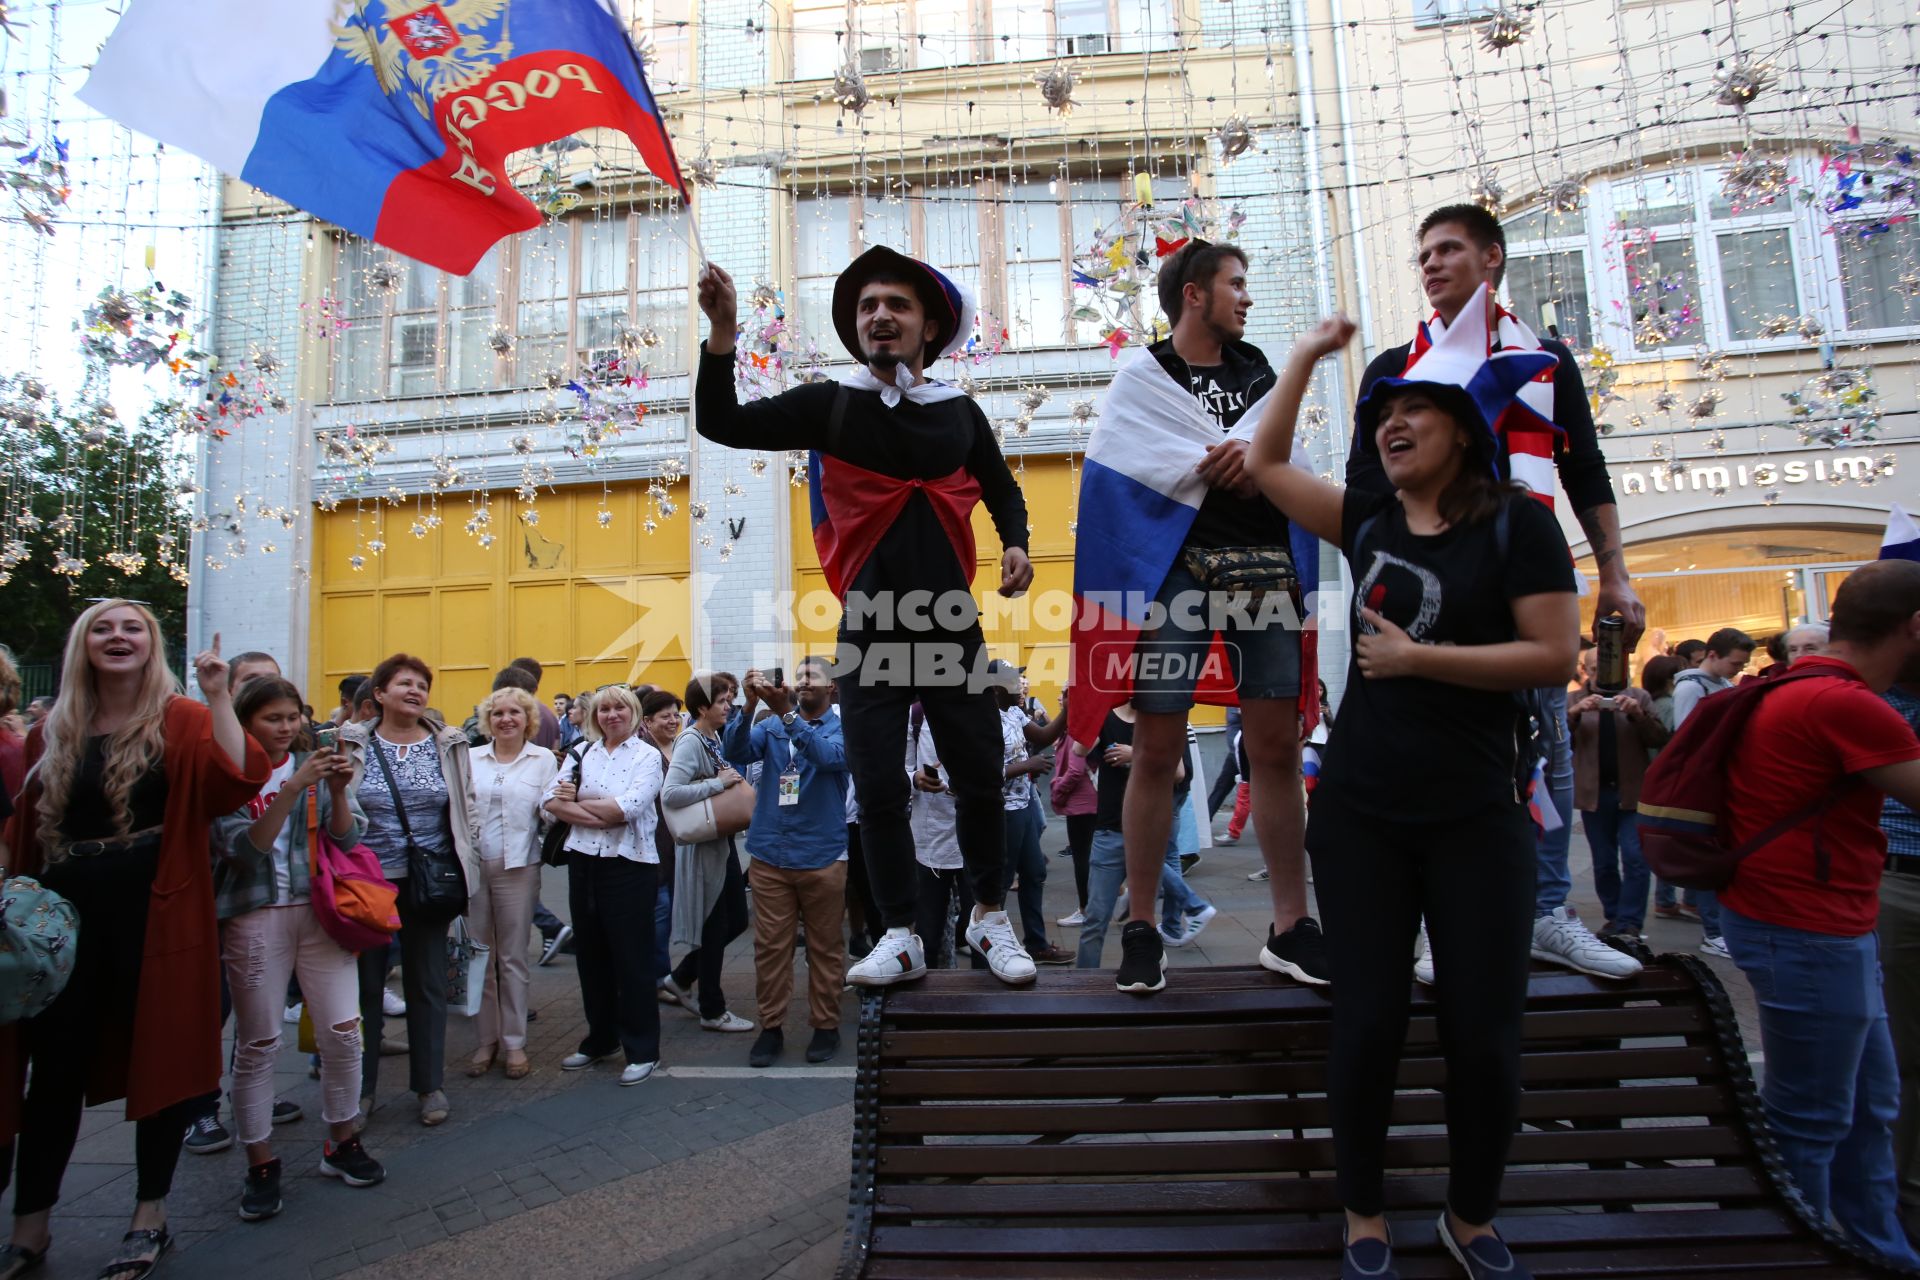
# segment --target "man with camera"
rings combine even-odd
[[[1651,697],[1642,689],[1628,686],[1619,672],[1602,682],[1597,648],[1588,646],[1581,652],[1582,691],[1569,707],[1568,716],[1572,732],[1575,806],[1580,810],[1592,855],[1595,888],[1607,916],[1601,933],[1638,939],[1644,931],[1651,874],[1642,858],[1637,819],[1639,795],[1651,748],[1662,746],[1671,735],[1653,712]]]

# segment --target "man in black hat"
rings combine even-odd
[[[1001,595],[1016,596],[1031,584],[1025,504],[982,411],[956,387],[925,378],[926,365],[960,347],[972,329],[972,306],[962,291],[934,268],[890,249],[875,246],[850,265],[835,284],[832,311],[836,332],[862,366],[839,384],[811,383],[742,406],[733,379],[738,293],[729,274],[710,263],[697,280],[698,302],[710,325],[695,386],[695,425],[702,437],[730,447],[770,451],[806,449],[815,539],[827,580],[844,605],[835,670],[848,764],[860,799],[860,841],[886,931],[869,954],[847,971],[850,984],[883,985],[919,976],[926,969],[922,943],[912,932],[916,899],[914,848],[908,817],[910,790],[902,766],[909,707],[918,699],[952,783],[959,840],[976,906],[965,937],[998,977],[1012,984],[1032,981],[1037,971],[1004,912],[1001,735],[971,583],[976,560],[969,513],[984,501],[1003,546]]]

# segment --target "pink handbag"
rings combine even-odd
[[[346,951],[356,953],[386,946],[401,926],[397,911],[397,888],[385,878],[377,855],[363,844],[342,850],[318,821],[317,797],[310,792],[310,901],[323,930]]]

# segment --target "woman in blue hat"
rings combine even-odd
[[[1437,1225],[1441,1241],[1471,1277],[1527,1277],[1492,1224],[1518,1114],[1520,1037],[1532,937],[1536,854],[1525,792],[1533,765],[1528,716],[1516,692],[1567,681],[1575,668],[1578,622],[1571,557],[1548,508],[1498,475],[1492,427],[1551,356],[1526,351],[1490,355],[1485,327],[1461,322],[1396,378],[1380,380],[1357,408],[1361,440],[1378,454],[1395,493],[1375,494],[1333,485],[1290,463],[1297,412],[1317,361],[1347,345],[1355,326],[1343,318],[1326,321],[1298,342],[1271,398],[1247,460],[1257,485],[1290,519],[1343,549],[1353,571],[1353,646],[1345,697],[1324,756],[1306,838],[1333,968],[1333,1032],[1328,1075],[1338,1181],[1348,1229],[1342,1276],[1394,1277],[1384,1201],[1384,1149],[1411,998],[1406,965],[1424,914],[1435,961],[1450,1154],[1447,1206]],[[1461,314],[1488,314],[1483,298]]]

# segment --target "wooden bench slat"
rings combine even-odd
[[[1270,1214],[1338,1211],[1338,1190],[1330,1179],[1274,1177],[1236,1181],[1161,1181],[1050,1184],[1029,1182],[882,1185],[876,1192],[875,1212],[882,1217],[1007,1218],[1061,1216],[1118,1217],[1163,1214]],[[1510,1208],[1532,1206],[1574,1206],[1626,1200],[1660,1204],[1751,1200],[1772,1195],[1755,1172],[1739,1165],[1595,1170],[1525,1170],[1509,1173],[1502,1186],[1502,1203]],[[1445,1174],[1392,1176],[1385,1185],[1388,1211],[1440,1207],[1448,1190]]]
[[[1330,1237],[1339,1240],[1337,1222],[1250,1224],[1159,1224],[1148,1226],[1005,1227],[985,1230],[964,1226],[877,1226],[874,1234],[876,1254],[927,1257],[1101,1258],[1157,1255],[1182,1257],[1323,1255]],[[1775,1209],[1761,1207],[1702,1213],[1512,1215],[1501,1220],[1501,1233],[1517,1251],[1529,1248],[1601,1247],[1629,1252],[1679,1238],[1692,1247],[1726,1243],[1791,1242],[1805,1233]],[[1417,1230],[1403,1237],[1409,1255],[1433,1237]]]
[[[1296,1052],[1308,1048],[1326,1051],[1330,1034],[1330,1021],[1285,1022],[1263,1021],[1164,1025],[1135,1023],[1053,1030],[1037,1029],[969,1028],[883,1031],[881,1039],[882,1060],[912,1059],[1029,1058],[1064,1056],[1088,1058],[1106,1054],[1253,1052]],[[1527,1040],[1630,1038],[1699,1034],[1708,1027],[1704,1011],[1692,1005],[1529,1011],[1522,1026]],[[1408,1045],[1437,1045],[1437,1018],[1423,1015],[1410,1020]]]
[[[1326,1063],[1311,1060],[1104,1067],[1081,1064],[1036,1067],[954,1068],[897,1067],[881,1072],[880,1096],[937,1099],[978,1098],[1165,1097],[1324,1092]],[[1544,1080],[1567,1084],[1583,1081],[1663,1080],[1688,1077],[1716,1078],[1725,1074],[1711,1050],[1702,1044],[1669,1047],[1524,1054],[1521,1064],[1522,1082]],[[1445,1061],[1435,1058],[1403,1058],[1397,1082],[1399,1088],[1440,1086],[1445,1080]]]
[[[918,1135],[1108,1134],[1328,1128],[1330,1106],[1324,1095],[1298,1098],[1240,1098],[1228,1100],[1163,1100],[1089,1103],[987,1102],[927,1103],[882,1106],[879,1119],[882,1137]],[[1734,1105],[1728,1091],[1714,1085],[1678,1085],[1634,1088],[1549,1089],[1524,1091],[1519,1109],[1523,1121],[1607,1118],[1719,1117],[1728,1114]],[[1444,1124],[1444,1098],[1437,1093],[1395,1095],[1391,1124]]]
[[[1323,1171],[1335,1168],[1332,1138],[1264,1138],[1247,1140],[1017,1144],[973,1142],[905,1145],[881,1144],[876,1157],[882,1177],[926,1175],[1005,1176],[1139,1175],[1220,1172]],[[1583,1162],[1592,1160],[1703,1159],[1745,1155],[1739,1136],[1717,1125],[1521,1133],[1514,1137],[1509,1158],[1511,1164]],[[1388,1136],[1385,1162],[1389,1169],[1445,1166],[1449,1146],[1444,1134]]]

